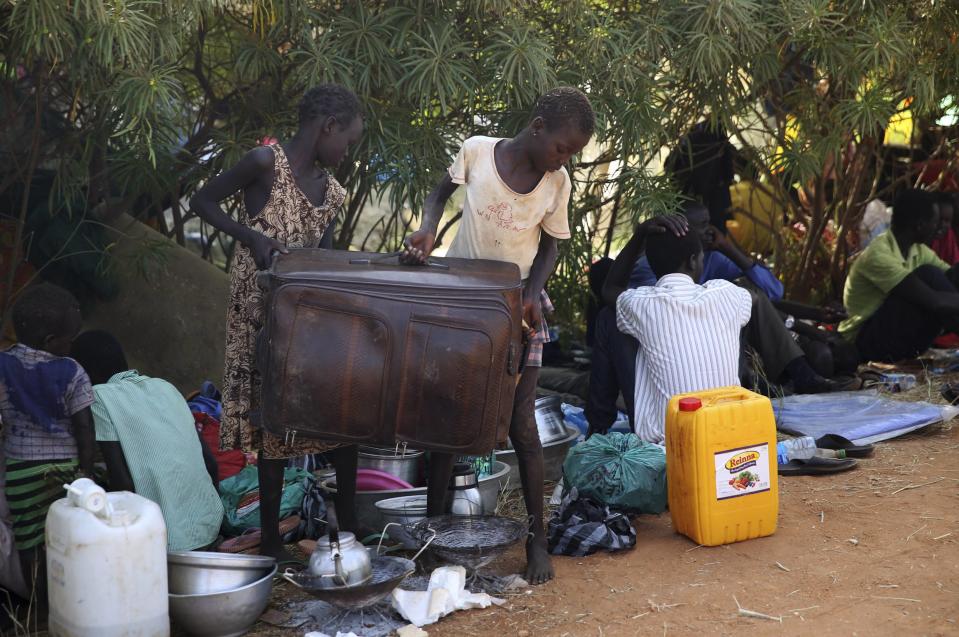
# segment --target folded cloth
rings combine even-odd
[[[247,464],[247,457],[241,450],[220,450],[219,436],[220,424],[218,420],[206,413],[194,410],[193,415],[197,430],[202,440],[206,443],[217,463],[218,481],[222,481],[239,473]]]
[[[222,419],[222,411],[221,394],[214,384],[210,381],[204,381],[200,390],[189,398],[188,403],[191,411],[205,413],[218,420]]]
[[[563,498],[560,508],[553,513],[548,525],[548,551],[554,555],[585,556],[601,550],[616,551],[631,548],[636,544],[636,532],[629,520],[623,513],[612,512],[608,506],[599,504],[588,498],[580,497],[575,487]]]

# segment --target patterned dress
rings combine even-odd
[[[266,458],[279,459],[296,457],[327,451],[340,445],[308,439],[295,440],[294,444],[285,444],[284,440],[259,429],[250,421],[250,413],[259,409],[261,380],[254,358],[256,337],[263,324],[263,294],[256,283],[257,269],[250,250],[245,246],[237,245],[231,270],[231,296],[228,310],[222,420],[220,434],[223,449],[239,448],[249,452],[262,450]],[[297,186],[285,153],[279,144],[273,144],[274,160],[274,178],[271,193],[262,211],[256,217],[244,219],[253,229],[290,247],[316,247],[344,201],[345,190],[333,177],[329,176],[323,206],[315,207]]]

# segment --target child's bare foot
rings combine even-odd
[[[525,576],[526,581],[531,585],[540,585],[554,578],[554,571],[549,554],[545,545],[545,539],[533,537],[526,544],[527,560],[527,566]]]

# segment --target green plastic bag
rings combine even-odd
[[[255,466],[249,465],[234,476],[220,482],[219,489],[225,512],[222,530],[225,536],[238,536],[248,529],[261,527],[258,473]],[[289,467],[284,470],[284,483],[280,508],[280,519],[300,511],[303,500],[314,479],[313,475],[303,469]]]
[[[659,446],[644,442],[632,433],[626,434],[613,432],[605,435],[594,435],[571,449],[568,454],[563,466],[566,489],[575,487],[581,496],[590,498],[608,506],[632,512],[658,514],[667,509],[666,462],[664,450]]]

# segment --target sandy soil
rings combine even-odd
[[[638,543],[634,550],[618,554],[599,554],[584,558],[555,558],[557,580],[511,597],[503,607],[457,613],[426,629],[431,637],[510,635],[526,636],[727,635],[959,635],[959,427],[928,431],[878,445],[877,454],[852,472],[830,477],[781,478],[781,507],[778,532],[771,537],[715,548],[698,547],[672,530],[669,514],[637,518]],[[523,554],[514,549],[496,567],[501,573],[520,570]],[[300,635],[300,631],[283,631],[260,624],[254,635]],[[778,621],[740,616],[736,600],[742,608],[782,619]]]

